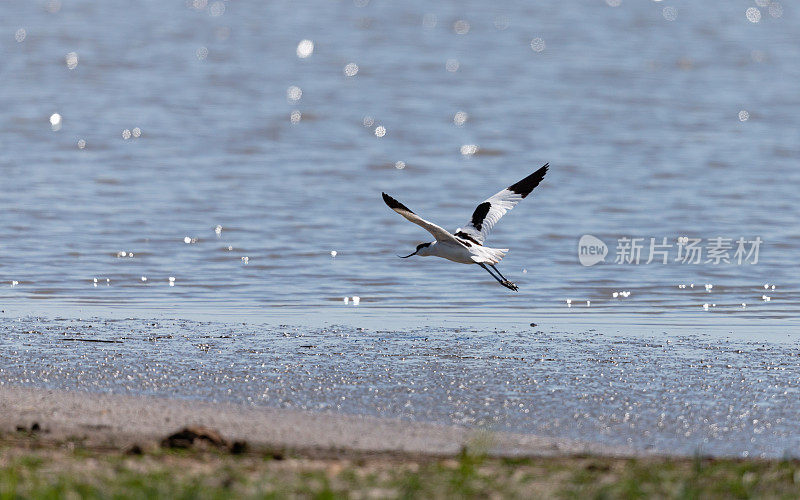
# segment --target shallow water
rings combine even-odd
[[[376,368],[366,369],[342,411],[380,413],[441,421],[472,422],[537,432],[573,411],[610,419],[623,409],[596,380],[602,353],[621,335],[637,360],[621,379],[620,394],[637,393],[655,382],[639,375],[671,380],[680,368],[696,383],[686,392],[666,381],[658,399],[637,399],[645,427],[611,426],[608,439],[668,450],[690,450],[723,419],[745,414],[747,404],[789,413],[791,403],[770,398],[793,388],[793,343],[775,340],[799,330],[797,167],[800,119],[798,13],[791,5],[762,7],[757,24],[745,16],[752,3],[602,2],[584,5],[470,2],[441,7],[422,2],[150,2],[5,1],[0,9],[0,275],[6,382],[69,386],[70,377],[30,377],[24,372],[32,361],[19,346],[31,341],[38,362],[68,353],[76,357],[53,363],[67,374],[87,370],[75,387],[228,399],[283,405],[287,399],[259,397],[268,379],[253,374],[256,385],[170,382],[126,385],[125,378],[165,352],[137,348],[147,342],[102,345],[27,335],[15,318],[101,318],[95,326],[114,338],[135,324],[102,321],[129,318],[213,320],[215,326],[166,327],[172,337],[189,337],[175,351],[187,365],[198,360],[200,338],[244,321],[253,326],[210,363],[212,367],[262,347],[284,322],[323,339],[330,350],[349,351],[352,341],[331,334],[331,323],[372,329],[365,342],[388,353],[382,366],[401,385],[435,378],[425,367],[443,363],[449,371],[431,389],[438,399],[449,383],[497,389],[494,366],[457,358],[460,347],[485,361],[499,341],[528,360],[544,348],[556,351],[548,363],[504,362],[503,370],[520,371],[520,387],[494,393],[495,401],[543,400],[541,414],[487,413],[479,396],[458,396],[447,410],[421,398],[408,415],[397,405],[401,396],[369,384]],[[497,225],[487,244],[512,249],[499,269],[521,287],[518,294],[499,287],[483,270],[429,258],[396,259],[430,236],[386,208],[379,195],[383,190],[449,230],[464,224],[478,202],[547,162],[552,166],[543,184]],[[614,264],[617,242],[622,237],[667,239],[672,246],[679,237],[763,240],[757,264],[680,264],[673,245],[668,264]],[[752,360],[741,387],[728,379],[729,371],[698,368],[706,345],[724,346],[730,336]],[[708,444],[716,452],[782,453],[775,434],[762,432],[749,449],[739,426]],[[691,420],[692,436],[642,437],[659,409]],[[586,233],[599,237],[610,247],[606,262],[587,268],[578,263],[578,239]],[[332,380],[319,380],[320,391],[303,390],[292,406],[336,408]],[[552,377],[587,376],[594,385],[558,378],[571,411],[556,411],[563,392],[533,389],[543,370]],[[423,353],[409,363],[403,355],[428,349],[416,336],[431,336],[452,351],[446,362]],[[269,373],[281,363],[305,363],[289,341],[279,337],[283,351],[263,361]],[[786,379],[754,382],[772,361],[784,363]],[[664,335],[681,336],[680,350],[652,350],[636,342],[660,344]],[[579,418],[561,425],[569,435],[592,436]],[[357,376],[333,358],[314,370],[339,366],[348,381]],[[762,415],[784,433],[793,444],[799,434]],[[303,39],[313,40],[313,54],[298,57]],[[530,321],[543,325],[546,333],[527,336]],[[455,327],[478,331],[465,337],[453,333]],[[344,74],[350,62],[359,66],[353,77]],[[468,145],[478,145],[476,155],[461,154]],[[115,354],[97,365],[106,347]]]
[[[623,307],[647,313],[693,312],[706,302],[730,305],[737,314],[790,317],[797,312],[797,183],[800,53],[796,32],[798,10],[786,6],[775,19],[765,7],[759,24],[747,21],[744,4],[677,4],[677,20],[665,20],[662,2],[581,5],[510,3],[503,5],[430,6],[423,2],[236,3],[147,3],[54,1],[3,3],[2,36],[0,240],[0,301],[37,299],[62,302],[182,308],[210,300],[230,306],[319,305],[357,294],[365,305],[444,308],[535,308],[562,305],[566,298],[619,309],[613,290],[632,290]],[[487,243],[512,249],[500,269],[522,289],[515,295],[501,288],[482,270],[431,259],[395,259],[430,236],[390,211],[381,201],[380,191],[388,191],[416,211],[450,229],[463,225],[478,202],[547,162],[553,166],[541,188],[502,220]],[[613,264],[618,237],[676,238],[680,236],[763,239],[758,265]],[[587,269],[577,264],[577,242],[583,233],[598,236],[610,246],[607,262]],[[676,288],[681,284],[715,284],[714,300]],[[296,47],[303,38],[314,41],[313,55],[299,59]],[[761,299],[764,283],[779,285],[768,304]],[[51,131],[49,116],[61,115],[60,131]],[[476,156],[463,156],[460,147],[479,145]],[[466,35],[454,32],[458,19],[469,23]],[[453,122],[458,110],[469,116],[461,128]],[[350,61],[360,68],[353,78],[343,73]],[[65,56],[75,51],[78,65],[69,70]],[[286,96],[293,85],[303,92],[296,102]],[[544,51],[531,50],[533,38],[544,39]],[[446,70],[449,59],[458,60],[458,71]],[[293,109],[302,112],[298,124],[289,119]],[[381,139],[373,133],[380,124],[387,130]],[[122,138],[138,126],[141,137]],[[14,40],[18,29],[26,30],[22,43]],[[749,120],[739,121],[739,110],[748,110]]]

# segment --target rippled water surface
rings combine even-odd
[[[759,354],[752,343],[797,331],[800,300],[798,283],[800,114],[800,15],[793,4],[738,2],[462,2],[447,4],[366,0],[332,2],[43,0],[3,2],[0,6],[0,297],[7,333],[17,317],[188,318],[234,324],[239,320],[275,324],[305,325],[336,349],[339,341],[326,330],[333,323],[384,331],[370,342],[393,354],[385,369],[403,361],[403,348],[418,349],[406,330],[461,343],[451,325],[485,332],[537,323],[576,335],[590,330],[589,347],[610,356],[611,334],[656,340],[663,334],[687,334],[682,344],[700,366],[704,345],[723,349],[726,335],[734,335],[749,356],[771,356],[797,373],[789,353]],[[477,203],[547,162],[552,166],[543,184],[497,225],[487,244],[511,250],[499,267],[521,290],[516,294],[501,287],[482,270],[432,258],[396,259],[431,236],[386,208],[379,195],[383,190],[449,230],[465,224]],[[731,263],[683,264],[674,260],[678,237],[731,239]],[[588,268],[578,262],[578,239],[588,233],[608,244],[607,261]],[[519,370],[540,381],[538,370],[589,378],[566,355]],[[495,336],[529,360],[546,337],[499,333]],[[644,239],[641,264],[616,264],[617,243],[623,237]],[[571,411],[611,412],[594,401],[598,390],[572,388]],[[738,239],[762,240],[757,263],[737,264],[732,256]],[[669,263],[647,262],[650,237],[671,244]],[[251,328],[235,349],[259,351],[266,340]],[[243,385],[233,385],[234,398],[274,404]],[[635,354],[657,364],[661,350],[635,345]],[[482,376],[461,360],[448,365],[466,378]],[[510,417],[501,425],[535,431],[545,420],[522,424]],[[415,418],[444,418],[417,400]],[[80,355],[97,356],[94,344],[65,344]],[[739,398],[740,387],[708,387],[724,397]],[[172,391],[185,395],[220,397],[224,390],[211,383],[208,393]],[[144,353],[123,343],[112,348],[136,358]],[[465,398],[462,412],[477,412],[482,402]],[[649,382],[626,374],[625,381],[639,391]],[[297,351],[289,349],[283,362],[298,363]],[[479,356],[489,356],[493,342],[479,346]],[[203,343],[177,326],[170,332]],[[370,404],[343,407],[347,411],[366,411]],[[393,407],[399,401],[389,396],[379,406]]]
[[[365,306],[460,308],[560,306],[567,297],[608,308],[615,289],[634,291],[624,306],[647,312],[698,309],[707,299],[677,290],[678,283],[713,283],[726,306],[752,303],[747,313],[789,315],[797,311],[798,186],[800,49],[797,10],[787,6],[776,19],[764,7],[760,23],[748,22],[744,4],[676,2],[677,20],[667,21],[662,3],[633,1],[619,6],[515,3],[433,6],[423,2],[97,2],[4,2],[2,29],[0,244],[1,298],[178,308],[209,300],[230,306],[321,305],[357,294]],[[488,243],[512,249],[501,268],[522,290],[516,295],[501,288],[483,271],[433,259],[395,259],[430,236],[388,210],[379,194],[387,190],[416,211],[450,229],[463,225],[478,202],[547,162],[553,166],[544,184],[497,226]],[[758,265],[613,265],[615,243],[622,236],[675,240],[679,236],[763,239]],[[608,264],[585,269],[577,263],[577,238],[588,232],[611,245]],[[779,284],[769,304],[761,299],[763,283]],[[314,42],[307,58],[298,56],[301,39]],[[478,145],[476,156],[461,155],[462,145]],[[60,130],[51,131],[50,116],[60,114]],[[468,116],[460,128],[453,119],[460,110]],[[349,62],[359,67],[354,77],[344,74]],[[545,43],[542,52],[531,49],[536,37]]]

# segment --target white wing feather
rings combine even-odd
[[[549,164],[546,164],[535,172],[520,181],[497,193],[478,205],[473,214],[469,223],[456,231],[455,236],[460,237],[466,237],[482,245],[488,234],[501,217],[515,206],[531,192],[542,180],[547,172]]]
[[[418,225],[427,231],[438,241],[450,241],[458,243],[458,241],[450,232],[439,226],[420,217],[404,205],[385,193],[382,193],[385,203],[396,212],[411,222]]]

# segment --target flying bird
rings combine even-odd
[[[400,258],[408,258],[414,255],[441,257],[457,263],[480,265],[502,285],[514,291],[518,291],[518,286],[505,278],[495,266],[509,250],[487,247],[482,244],[489,232],[505,213],[525,198],[540,184],[548,170],[549,162],[527,177],[492,196],[477,206],[465,227],[457,229],[455,233],[451,233],[439,226],[422,218],[404,205],[385,193],[382,194],[384,202],[393,210],[408,220],[422,227],[434,237],[435,241],[419,244],[414,252]]]

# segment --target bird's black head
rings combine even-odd
[[[414,255],[418,254],[418,253],[421,249],[426,248],[430,246],[432,242],[427,242],[429,243],[422,243],[418,245],[417,246],[415,252],[406,256],[398,256],[401,258],[408,258]]]

